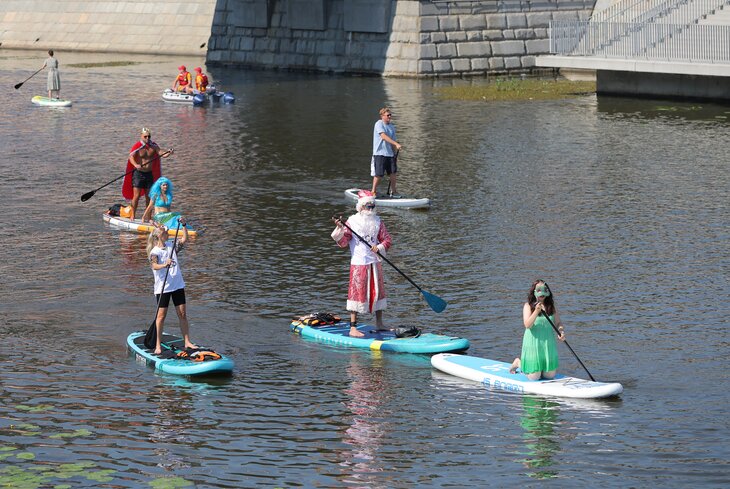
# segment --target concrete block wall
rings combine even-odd
[[[294,29],[291,16],[292,0],[271,2],[264,0],[219,0],[211,38],[208,62],[272,69],[367,73],[389,76],[425,77],[482,75],[488,73],[527,72],[534,68],[536,56],[549,53],[549,24],[551,20],[587,20],[590,16],[595,0],[462,0],[458,1],[428,0],[385,0],[389,4],[390,20],[387,32],[356,32],[343,28],[354,23],[347,16],[348,3],[356,0],[312,0],[318,13],[323,8],[325,19],[319,29]],[[239,21],[249,26],[238,25],[231,19],[240,18],[240,10],[261,12],[256,21]],[[373,0],[373,9],[382,7],[383,0]]]
[[[208,64],[229,64],[271,69],[335,72],[345,72],[411,76],[416,72],[418,60],[418,1],[386,1],[392,11],[383,30],[375,18],[366,32],[345,31],[344,24],[353,20],[345,16],[346,2],[342,0],[324,0],[311,2],[318,14],[323,7],[324,15],[320,25],[312,24],[316,20],[309,19],[310,29],[293,27],[302,25],[301,12],[293,13],[288,10],[293,7],[291,1],[241,0],[219,0],[213,26],[208,55]],[[251,12],[259,11],[260,16],[242,18],[240,10]],[[264,18],[267,14],[269,18],[267,28]],[[272,10],[264,12],[269,5]]]
[[[535,56],[549,54],[549,25],[551,20],[588,20],[596,0],[540,0],[536,1],[514,0],[453,2],[439,1],[420,1],[420,52],[418,76],[432,76],[477,75],[491,73],[518,72],[528,72],[535,67]]]
[[[0,48],[73,50],[80,51],[121,52],[155,54],[205,55],[215,12],[216,0],[25,0],[0,0]]]

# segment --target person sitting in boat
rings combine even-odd
[[[173,183],[166,177],[160,177],[152,186],[149,191],[150,201],[142,217],[143,222],[147,222],[153,219],[154,221],[171,229],[176,229],[178,221],[180,220],[181,214],[177,212],[171,212],[171,207],[173,199]]]
[[[347,304],[347,309],[350,313],[350,337],[364,337],[363,333],[357,330],[357,313],[375,313],[377,330],[387,330],[383,322],[383,311],[387,305],[382,268],[382,262],[377,253],[384,254],[390,248],[392,240],[384,224],[377,215],[375,209],[375,195],[371,192],[362,189],[358,194],[359,199],[356,205],[357,214],[348,218],[345,227],[340,219],[335,219],[336,227],[331,236],[342,249],[349,246],[351,254],[350,277]],[[365,243],[354,235],[347,226],[369,242]]]
[[[193,94],[192,76],[186,69],[186,65],[182,65],[178,67],[179,73],[174,82],[172,88],[173,91],[186,93]]]
[[[514,374],[519,368],[530,380],[551,379],[555,377],[559,363],[556,341],[550,321],[557,326],[560,333],[559,340],[566,341],[564,327],[557,310],[549,287],[544,280],[536,280],[532,285],[528,294],[527,302],[523,306],[523,321],[525,329],[522,346],[521,357],[515,359],[510,368],[510,373]]]
[[[195,89],[197,92],[205,94],[207,90],[209,83],[208,77],[202,71],[201,67],[197,67],[193,70],[196,72],[195,81]]]

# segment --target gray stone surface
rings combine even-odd
[[[206,55],[209,63],[232,64],[262,68],[368,73],[390,76],[435,76],[480,75],[508,70],[522,71],[535,65],[535,56],[549,52],[548,27],[550,20],[572,20],[589,17],[593,4],[590,0],[491,0],[435,3],[428,0],[199,0],[0,0],[0,40],[3,48],[64,49]]]

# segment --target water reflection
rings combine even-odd
[[[527,475],[534,478],[547,479],[556,477],[558,473],[553,457],[561,450],[554,430],[558,422],[559,406],[557,402],[542,398],[525,395],[522,399],[523,413],[520,422],[521,427],[526,431],[523,435],[527,458],[523,460],[524,465],[528,470]]]
[[[727,125],[730,115],[730,106],[714,104],[703,102],[683,102],[668,100],[658,100],[615,97],[597,97],[597,112],[624,118],[628,117],[640,120],[663,119],[681,121],[698,121],[715,122]]]
[[[373,487],[374,474],[382,471],[377,456],[382,443],[382,439],[390,424],[384,420],[384,405],[388,398],[387,380],[383,374],[383,360],[381,352],[374,352],[371,359],[359,353],[353,353],[346,371],[350,384],[343,392],[348,396],[345,405],[351,416],[351,424],[344,430],[343,441],[349,448],[342,451],[340,464],[343,468],[344,480],[349,487]]]

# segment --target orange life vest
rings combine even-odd
[[[178,85],[182,87],[186,86],[190,83],[191,79],[191,75],[189,72],[186,72],[179,74],[177,78],[178,84]]]
[[[207,88],[209,82],[208,77],[204,74],[200,73],[202,74],[196,75],[195,81],[196,85],[196,89],[202,92],[205,92]]]

